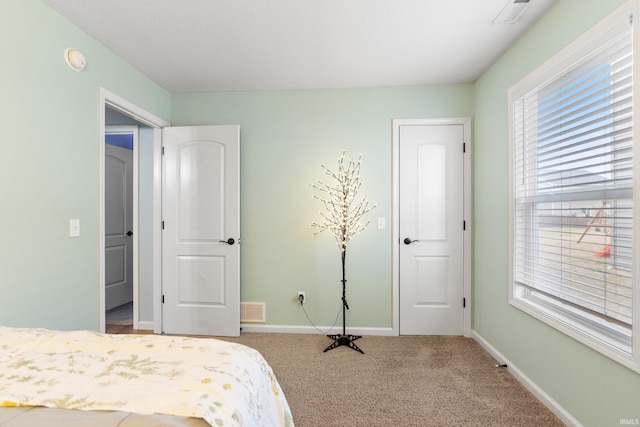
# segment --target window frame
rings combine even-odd
[[[517,283],[515,279],[515,198],[514,129],[514,107],[516,102],[526,94],[552,79],[556,78],[580,60],[595,45],[616,36],[624,25],[632,25],[633,49],[633,83],[632,96],[637,101],[633,103],[633,141],[640,141],[640,66],[640,54],[638,50],[639,42],[640,0],[631,0],[511,87],[508,92],[509,237],[508,268],[508,302],[513,306],[636,372],[640,373],[640,264],[639,260],[640,250],[640,155],[634,142],[633,151],[633,188],[632,192],[634,216],[632,220],[632,238],[634,242],[632,268],[632,323],[630,337],[627,329],[609,323],[597,316],[546,297],[533,294],[525,285]]]

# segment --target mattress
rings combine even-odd
[[[107,427],[210,427],[209,423],[203,419],[199,418],[154,414],[146,415],[135,414],[117,411],[84,411],[38,407],[2,407],[0,411],[0,426],[5,427]]]

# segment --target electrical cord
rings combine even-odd
[[[331,332],[336,325],[338,321],[340,313],[341,313],[343,308],[343,304],[341,302],[340,308],[337,313],[336,318],[333,325],[327,331],[323,331],[316,326],[310,318],[304,307],[304,304],[300,304],[301,307],[306,317],[309,322],[316,330],[322,334],[327,335]]]

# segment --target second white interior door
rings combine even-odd
[[[453,124],[449,125],[403,125],[399,127],[399,194],[399,209],[400,215],[399,240],[399,330],[401,335],[464,335],[464,228],[464,166],[463,157],[464,125]]]
[[[172,127],[163,129],[163,219],[164,226],[162,239],[163,255],[163,332],[181,334],[240,336],[240,276],[239,167],[239,125],[221,126]]]
[[[134,137],[133,133],[105,134],[105,304],[105,311],[129,302],[133,300],[134,263],[133,226],[133,165],[134,161],[133,151]],[[127,140],[125,144],[115,145],[123,138]],[[130,138],[131,147],[127,146]]]

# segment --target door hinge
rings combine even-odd
[[[164,220],[162,220],[161,225],[162,230],[166,229],[165,228],[165,224]]]
[[[466,143],[463,143],[463,153],[466,153]]]
[[[162,298],[162,304],[166,303],[165,302],[165,297],[163,293]]]
[[[165,148],[166,147],[162,146],[161,151],[161,155],[164,155],[165,153]]]
[[[466,298],[463,297],[463,308],[466,308]]]
[[[466,229],[466,221],[463,220],[463,231],[467,230]]]

